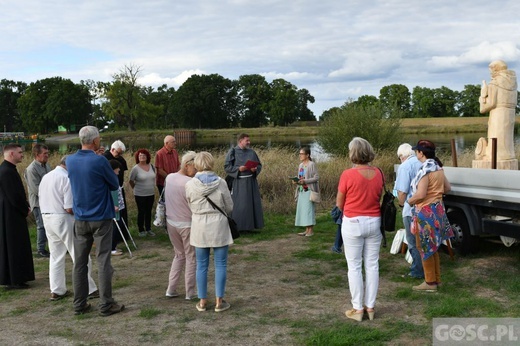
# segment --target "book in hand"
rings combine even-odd
[[[296,176],[292,177],[289,177],[289,179],[295,182],[299,182],[300,179]]]
[[[250,160],[249,160],[243,165],[249,170],[253,168],[256,168],[259,164],[259,162]]]

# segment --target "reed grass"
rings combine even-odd
[[[262,162],[262,171],[258,178],[264,211],[268,213],[274,213],[289,214],[294,213],[296,205],[294,195],[295,187],[288,178],[297,175],[299,162],[297,149],[287,147],[269,148],[254,148]],[[347,157],[330,157],[329,160],[317,162],[317,167],[320,178],[320,188],[322,196],[322,203],[318,208],[330,209],[335,203],[338,182],[342,171],[353,166]],[[387,188],[392,189],[395,178],[394,165],[399,163],[395,150],[384,150],[377,153],[373,165],[381,168],[385,174]],[[224,164],[226,151],[220,149],[211,152],[215,160],[215,172],[221,177],[225,178]],[[473,159],[473,151],[466,150],[457,156],[458,167],[470,167]],[[136,206],[131,186],[125,185],[125,189],[127,196],[127,207],[130,214],[136,211]],[[453,166],[452,159],[450,151],[438,152],[439,159],[447,166]],[[32,157],[26,154],[22,163],[17,166],[21,176],[25,169],[32,161]],[[59,163],[62,155],[55,152],[50,155],[49,162],[53,168]],[[130,170],[134,164],[133,152],[126,151],[123,156],[126,160]],[[129,171],[125,171],[125,184],[128,184]],[[516,152],[520,154],[520,145],[517,145]]]

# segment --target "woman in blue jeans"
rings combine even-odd
[[[224,300],[227,274],[227,263],[228,247],[233,241],[229,227],[227,217],[211,205],[208,199],[230,216],[233,208],[233,203],[226,182],[213,172],[214,160],[211,154],[207,152],[199,152],[194,159],[194,165],[198,173],[186,185],[186,197],[192,213],[192,219],[190,239],[190,244],[195,247],[196,259],[196,277],[198,296],[200,300],[196,307],[198,311],[206,311],[208,306],[207,293],[207,275],[209,264],[209,258],[211,247],[214,252],[215,278],[215,293],[216,297],[215,312],[221,312],[230,308],[230,304]]]

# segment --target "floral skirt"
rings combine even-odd
[[[412,215],[411,234],[419,234],[421,248],[419,249],[424,261],[437,252],[443,241],[455,236],[447,218],[444,204],[440,201],[423,206],[420,210],[412,209]]]

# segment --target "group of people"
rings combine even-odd
[[[339,179],[336,206],[342,213],[341,232],[348,268],[348,278],[352,307],[344,313],[347,317],[356,321],[362,321],[366,314],[371,321],[375,316],[375,306],[379,282],[379,252],[382,240],[381,227],[380,201],[384,186],[384,178],[381,170],[371,165],[375,157],[374,151],[369,142],[362,138],[356,137],[349,143],[349,157],[354,166],[344,171]],[[402,276],[425,280],[423,283],[412,287],[413,291],[436,292],[441,283],[439,249],[443,241],[454,236],[447,218],[442,199],[443,194],[450,190],[450,185],[443,172],[442,164],[435,154],[435,144],[426,140],[420,140],[414,148],[408,144],[401,145],[397,152],[401,164],[398,170],[395,188],[398,194],[399,205],[403,208],[403,221],[406,230],[408,244],[413,260],[410,271]],[[363,281],[363,265],[366,279]],[[332,250],[338,250],[335,245]]]
[[[48,148],[34,146],[35,160],[25,172],[30,197],[37,185],[37,194],[27,201],[21,179],[15,165],[23,160],[23,151],[19,144],[9,144],[4,147],[4,161],[0,166],[0,220],[2,224],[0,239],[4,245],[0,255],[0,284],[13,288],[26,288],[28,281],[34,280],[34,270],[26,217],[31,212],[41,218],[41,227],[45,230],[51,258],[50,273],[51,301],[68,295],[65,283],[65,256],[68,251],[74,262],[74,311],[79,315],[91,309],[88,299],[100,297],[100,315],[107,316],[125,309],[112,298],[112,272],[111,257],[114,253],[114,222],[117,210],[123,220],[124,201],[123,174],[128,169],[122,154],[125,150],[124,143],[116,141],[102,159],[98,152],[100,139],[97,127],[85,126],[78,132],[82,148],[74,154],[64,158],[52,172],[48,166]],[[224,166],[226,173],[233,178],[231,187],[214,172],[214,157],[209,153],[188,151],[179,162],[174,136],[167,136],[152,166],[150,153],[143,148],[135,153],[136,164],[130,172],[130,184],[133,189],[138,209],[138,229],[141,236],[151,235],[151,211],[155,196],[154,181],[166,206],[167,231],[174,249],[166,296],[171,298],[178,297],[178,284],[184,270],[185,298],[191,300],[198,297],[197,311],[206,311],[208,307],[207,280],[210,250],[214,251],[215,281],[215,312],[229,310],[230,304],[224,300],[227,272],[228,247],[233,243],[227,219],[228,215],[233,217],[241,231],[263,228],[263,216],[257,178],[263,168],[257,154],[251,149],[249,135],[240,134],[237,145],[227,152]],[[380,229],[380,200],[384,186],[383,172],[370,164],[376,156],[370,142],[356,136],[349,144],[349,158],[354,166],[341,173],[336,200],[337,216],[348,267],[348,278],[353,308],[345,312],[347,317],[360,322],[366,313],[371,321],[374,317],[379,280],[379,253],[382,237]],[[403,222],[406,230],[408,246],[413,260],[409,273],[402,276],[425,280],[412,289],[416,291],[435,292],[441,283],[438,249],[444,241],[453,235],[441,199],[450,188],[432,142],[422,139],[414,147],[405,143],[399,147],[397,153],[401,162],[395,184],[399,205],[403,207]],[[306,229],[298,235],[312,236],[315,223],[315,206],[310,197],[311,192],[319,192],[319,176],[308,146],[299,150],[300,163],[296,183],[295,199],[297,203],[295,225]],[[94,242],[96,246],[99,288],[91,276],[90,252]],[[38,254],[45,255],[44,249],[38,240]],[[23,231],[11,232],[12,227]],[[118,191],[116,199],[111,195]]]
[[[33,147],[34,160],[24,173],[29,193],[29,204],[16,165],[23,160],[23,148],[18,144],[4,145],[4,161],[0,166],[0,245],[0,284],[12,289],[29,288],[28,282],[35,279],[31,247],[26,218],[31,211],[36,219],[38,240],[37,252],[40,257],[49,257],[50,301],[59,300],[69,295],[65,280],[65,261],[67,251],[73,260],[74,310],[76,314],[82,314],[92,309],[88,299],[100,298],[99,313],[105,317],[121,311],[125,308],[112,298],[112,274],[111,256],[122,254],[116,247],[125,235],[120,230],[128,228],[124,174],[128,167],[123,155],[126,149],[121,141],[115,141],[109,151],[101,150],[99,130],[92,126],[85,126],[78,132],[82,148],[74,154],[63,157],[53,171],[48,164],[49,150],[45,145],[37,144]],[[249,135],[241,134],[236,147],[232,148],[226,160],[226,171],[235,177],[232,197],[225,181],[213,172],[214,158],[209,152],[187,152],[179,162],[174,136],[165,136],[163,148],[156,153],[155,165],[151,164],[151,154],[144,148],[135,153],[136,164],[130,172],[129,184],[133,189],[138,211],[137,224],[140,236],[154,235],[151,229],[151,212],[155,197],[155,185],[166,204],[167,230],[175,250],[166,297],[175,297],[178,280],[185,266],[186,299],[200,298],[196,309],[205,312],[207,305],[207,275],[210,249],[214,248],[216,285],[216,312],[228,310],[231,305],[223,300],[226,282],[228,246],[233,243],[226,216],[234,213],[242,231],[263,228],[263,216],[256,176],[260,173],[261,163],[250,145]],[[95,243],[98,268],[98,286],[92,277],[90,251]],[[244,164],[252,158],[258,162],[253,169]],[[232,206],[246,205],[238,214]]]

